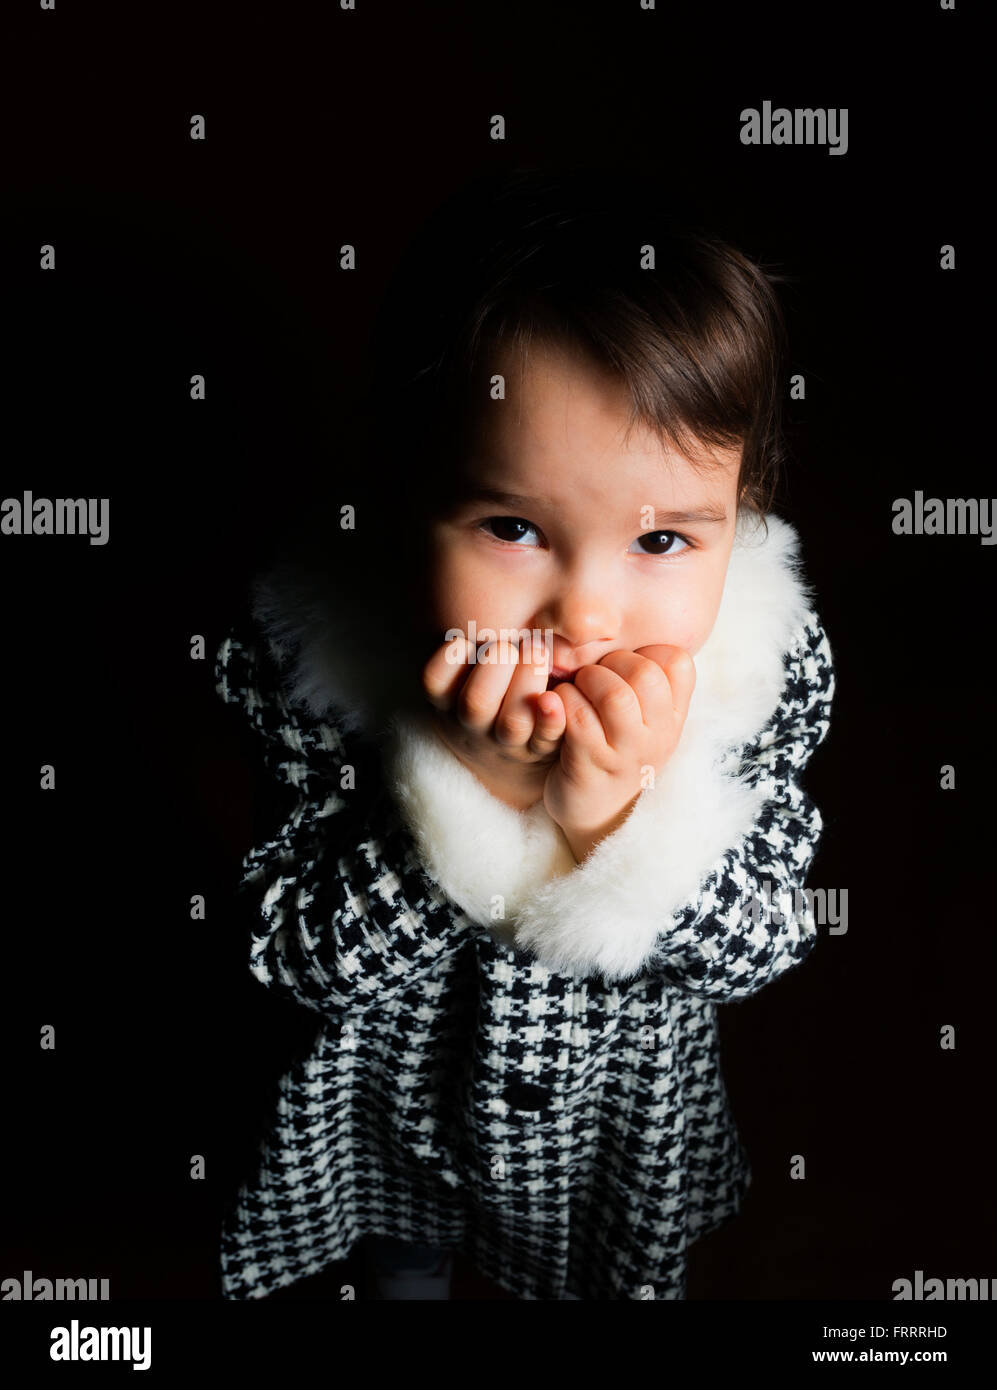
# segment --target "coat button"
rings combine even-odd
[[[548,1091],[543,1087],[530,1083],[516,1081],[507,1085],[503,1093],[503,1098],[512,1109],[526,1111],[534,1111],[542,1109],[549,1105],[550,1099]]]

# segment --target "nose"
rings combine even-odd
[[[590,572],[583,574],[565,574],[545,607],[538,625],[544,628],[552,628],[567,646],[580,655],[583,648],[594,644],[612,642],[620,631],[621,607],[610,578],[601,572]]]

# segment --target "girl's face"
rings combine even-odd
[[[431,523],[429,535],[429,621],[440,643],[451,629],[501,632],[539,629],[553,635],[553,666],[569,673],[616,650],[671,643],[694,655],[708,638],[716,619],[735,532],[740,449],[710,453],[719,466],[696,472],[684,455],[663,448],[657,437],[640,427],[624,445],[628,405],[621,385],[596,365],[559,349],[533,350],[523,379],[507,352],[488,365],[506,378],[507,399],[486,402],[479,412],[479,428],[462,472],[468,490],[447,514]]]

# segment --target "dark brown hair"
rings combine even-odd
[[[630,429],[639,421],[698,465],[696,447],[742,448],[738,506],[763,516],[771,507],[784,455],[781,414],[786,333],[772,275],[724,241],[676,220],[656,189],[630,172],[519,169],[479,176],[461,187],[436,210],[403,252],[374,326],[366,379],[342,442],[352,457],[331,465],[341,489],[358,500],[358,532],[362,507],[395,502],[395,545],[415,542],[427,519],[452,506],[460,460],[475,418],[474,373],[497,342],[526,350],[533,343],[576,346],[605,366],[624,383],[631,401]]]
[[[648,185],[635,187],[632,174],[519,170],[474,181],[446,204],[408,248],[376,328],[368,405],[393,435],[387,415],[401,425],[410,460],[417,441],[428,448],[414,479],[422,489],[446,474],[473,418],[471,390],[475,367],[486,349],[500,341],[522,350],[532,342],[576,344],[622,379],[631,399],[630,429],[640,422],[665,442],[690,455],[698,444],[727,449],[744,444],[738,495],[741,505],[764,514],[771,506],[783,457],[781,414],[785,329],[772,278],[739,251],[709,234],[679,224]]]

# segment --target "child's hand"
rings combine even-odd
[[[647,646],[635,652],[619,651],[608,653],[599,663],[580,668],[572,683],[560,683],[554,690],[565,706],[566,726],[558,763],[551,770],[544,786],[544,803],[550,817],[561,826],[578,861],[597,843],[622,823],[642,789],[642,771],[650,766],[658,774],[675,751],[686,719],[696,679],[696,669],[690,654],[675,646]]]
[[[502,799],[527,806],[541,799],[544,778],[555,760],[565,729],[565,710],[561,700],[547,700],[554,713],[544,713],[538,698],[545,692],[549,675],[549,658],[537,665],[530,659],[538,655],[527,638],[517,646],[507,642],[489,643],[477,651],[476,661],[469,661],[474,646],[464,637],[441,645],[423,669],[422,686],[433,709],[437,730],[454,754]],[[448,659],[448,653],[456,653],[460,660]]]

